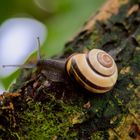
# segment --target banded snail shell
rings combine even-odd
[[[112,57],[104,51],[103,51],[99,49],[93,49],[86,54],[75,54],[69,57],[66,63],[65,67],[68,74],[71,78],[75,80],[82,86],[91,92],[96,93],[104,93],[112,89],[116,82],[117,81],[118,73],[117,67]]]

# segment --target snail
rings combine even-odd
[[[104,93],[112,89],[116,82],[117,81],[118,73],[117,67],[112,57],[104,51],[99,49],[93,49],[86,53],[77,53],[72,55],[65,60],[53,60],[55,59],[40,60],[37,62],[37,66],[39,67],[43,65],[47,67],[52,67],[61,70],[65,70],[65,71],[69,77],[87,90],[93,93]]]
[[[87,90],[93,93],[104,93],[112,89],[116,82],[117,81],[118,73],[117,67],[114,60],[113,59],[109,54],[102,50],[98,49],[93,49],[86,53],[79,53],[73,54],[66,59],[67,60],[62,60],[48,59],[44,60],[40,59],[38,60],[36,65],[37,67],[44,66],[48,68],[52,68],[65,72],[68,76],[69,77]]]

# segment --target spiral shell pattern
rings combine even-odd
[[[99,49],[92,49],[92,50],[85,54],[75,54],[69,57],[66,63],[65,67],[68,74],[71,78],[75,80],[82,86],[91,92],[96,93],[104,93],[112,89],[116,82],[117,81],[118,73],[117,67],[112,57],[104,51],[103,51]]]

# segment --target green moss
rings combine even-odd
[[[100,131],[93,133],[91,137],[91,140],[108,140],[109,138],[108,132],[104,131]]]
[[[76,131],[71,131],[70,133],[70,128],[72,128],[74,124],[80,123],[83,121],[84,115],[84,114],[81,108],[76,105],[71,105],[67,103],[65,103],[61,100],[52,100],[52,102],[44,103],[46,104],[41,104],[40,102],[36,102],[32,101],[28,102],[28,108],[21,116],[23,117],[19,118],[23,121],[20,124],[20,130],[21,128],[20,136],[21,138],[25,139],[34,139],[38,140],[38,139],[42,140],[44,139],[49,140],[54,138],[55,137],[63,139],[68,139],[73,138],[78,135]]]

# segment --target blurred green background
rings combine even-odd
[[[49,57],[53,56],[53,55],[61,53],[65,43],[75,35],[89,18],[95,12],[99,9],[105,0],[0,0],[0,26],[2,25],[4,21],[10,18],[20,17],[24,17],[33,18],[41,22],[47,27],[48,33],[48,34],[42,46],[41,53],[46,56]],[[16,72],[7,77],[2,78],[1,76],[0,79],[0,84],[4,87],[0,86],[1,92],[9,87],[9,85],[15,78],[17,74],[17,72]],[[15,56],[17,52],[15,50]],[[8,58],[11,59],[13,58]]]

